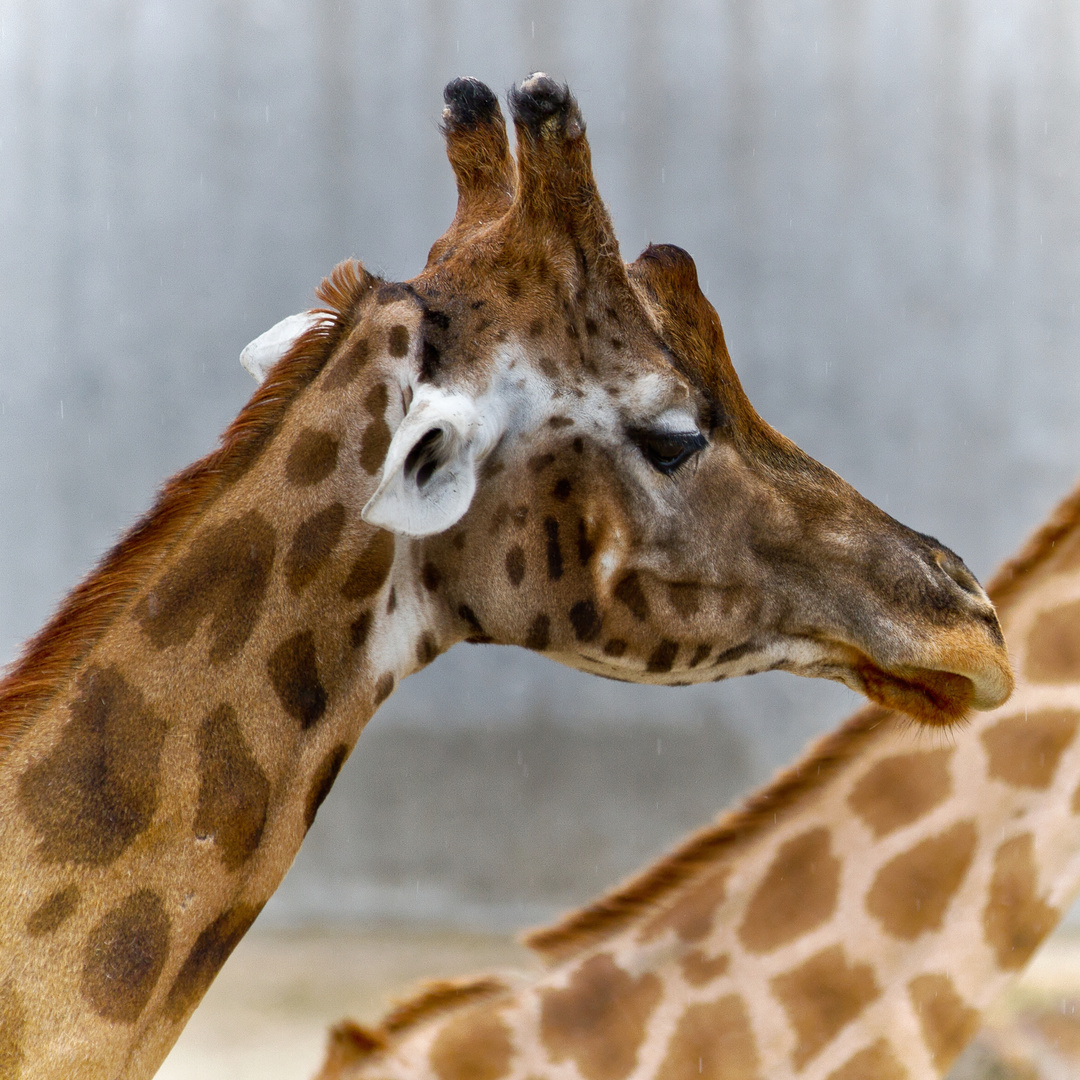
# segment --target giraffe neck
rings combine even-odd
[[[24,703],[44,647],[77,649],[52,638],[37,643],[7,687],[8,699],[23,702],[0,772],[0,1062],[18,1063],[21,1077],[146,1077],[153,1074],[218,969],[279,883],[365,722],[400,679],[440,652],[440,631],[406,547],[358,517],[388,438],[386,390],[356,379],[355,406],[328,411],[318,384],[300,389],[253,462],[187,513],[156,533],[149,518],[118,549],[137,547],[139,577],[127,570],[120,599],[105,570],[82,586],[108,614],[107,625],[82,642],[77,662],[29,707]]]
[[[407,1023],[390,1017],[380,1032],[339,1029],[323,1078],[449,1078],[463,1060],[501,1080],[602,1075],[637,1080],[768,1077],[772,1080],[927,1080],[942,1076],[978,1027],[980,1013],[1014,979],[1080,888],[1080,491],[999,577],[993,589],[1020,681],[1010,702],[947,737],[910,729],[880,709],[865,710],[736,811],[609,896],[530,940],[552,963],[546,975],[514,985],[478,983],[432,1001],[417,1000]]]

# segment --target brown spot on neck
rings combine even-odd
[[[429,1060],[433,1073],[441,1080],[499,1080],[508,1075],[513,1056],[513,1047],[509,1029],[499,1015],[499,1002],[484,1002],[468,1009],[446,1023],[432,1044]]]
[[[682,1015],[668,1045],[667,1052],[657,1075],[665,1080],[760,1080],[759,1056],[745,1003],[740,995],[728,994],[715,1001],[690,1005]]]
[[[337,468],[339,447],[339,439],[332,433],[305,427],[295,439],[289,451],[285,465],[285,474],[290,483],[300,487],[312,486],[327,478]]]
[[[27,932],[33,937],[40,937],[54,933],[77,909],[81,896],[79,885],[71,884],[56,891],[34,911],[27,921]],[[0,1078],[5,1074],[0,1069]]]
[[[565,989],[541,990],[540,1038],[555,1061],[573,1060],[584,1080],[624,1080],[636,1066],[638,1051],[644,1039],[646,1025],[660,999],[662,986],[656,974],[646,972],[636,978],[620,968],[609,954],[598,954],[585,961],[573,974]]]
[[[169,952],[170,923],[161,899],[152,890],[144,889],[133,893],[106,914],[91,932],[85,946],[80,985],[83,996],[99,1016],[117,1023],[132,1024],[139,1019],[159,979]]]
[[[974,855],[977,839],[976,827],[972,821],[962,821],[936,836],[924,840],[892,859],[879,870],[866,900],[867,909],[893,937],[909,941],[928,931],[940,929],[948,906],[966,876]]]
[[[844,1064],[829,1074],[826,1080],[909,1080],[909,1074],[897,1058],[889,1042],[882,1037],[870,1046],[859,1051]]]
[[[781,846],[764,877],[752,896],[738,930],[739,938],[750,951],[757,953],[769,952],[801,935],[830,918],[836,907],[839,886],[840,862],[831,852],[829,830],[823,827],[816,827],[788,841]]]
[[[135,607],[135,616],[154,646],[159,649],[188,644],[206,617],[211,617],[209,662],[222,663],[231,659],[246,643],[258,619],[274,559],[276,534],[261,514],[251,510],[236,519],[199,535],[180,559],[148,592]]]
[[[726,897],[726,883],[730,870],[725,866],[712,873],[704,875],[700,881],[696,881],[656,916],[645,923],[641,936],[642,942],[649,942],[669,928],[674,930],[680,940],[689,943],[701,941],[710,933],[716,912]]]
[[[1024,667],[1026,676],[1034,683],[1063,683],[1072,682],[1080,678],[1080,601],[1075,601],[1040,614],[1033,625],[1028,637]]]
[[[39,855],[48,862],[71,862],[98,866],[110,864],[149,826],[159,802],[159,762],[166,731],[166,723],[148,708],[141,694],[113,667],[89,669],[78,681],[78,695],[70,706],[70,717],[63,726],[59,741],[49,754],[26,770],[19,779],[19,803],[40,837]]]
[[[240,903],[218,917],[199,934],[171,986],[164,1007],[165,1016],[174,1021],[184,1019],[199,1002],[228,957],[255,920],[262,906]]]
[[[354,562],[341,590],[343,598],[353,601],[366,599],[378,591],[387,579],[393,564],[395,542],[393,533],[383,530],[376,530]]]
[[[722,954],[714,958],[709,957],[700,949],[693,949],[682,956],[679,963],[684,979],[692,986],[704,986],[725,974],[730,966],[730,958],[728,954]]]
[[[770,983],[773,993],[786,1012],[797,1037],[797,1043],[791,1055],[794,1068],[800,1070],[870,1003],[881,994],[869,964],[859,963],[849,964],[841,945],[833,945],[821,951],[791,971],[773,978]]]
[[[1075,711],[1050,709],[1023,713],[1003,719],[982,733],[981,738],[989,758],[989,775],[1016,787],[1044,790],[1051,785],[1062,754],[1075,738],[1080,715]]]
[[[952,787],[949,765],[953,747],[888,756],[872,765],[855,784],[848,796],[848,803],[870,828],[878,839],[921,818],[950,795]]]
[[[970,1007],[961,998],[947,974],[928,974],[914,978],[908,985],[909,996],[920,1023],[924,1039],[931,1054],[935,1066],[943,1075],[977,1031],[980,1020],[978,1011]]]
[[[289,637],[274,650],[268,661],[268,670],[272,686],[284,710],[306,730],[318,722],[327,711],[328,696],[319,675],[314,635],[312,631],[306,630]]]
[[[648,619],[650,612],[648,602],[641,585],[639,576],[636,571],[632,571],[622,577],[616,585],[614,591],[615,598],[627,608],[636,619],[643,622]]]
[[[259,847],[266,821],[270,790],[270,782],[246,743],[235,710],[224,702],[208,714],[199,730],[200,785],[198,806],[193,827],[197,838],[213,838],[223,865],[230,871],[238,869],[253,856]]]
[[[337,547],[346,518],[346,511],[343,503],[335,502],[311,515],[300,525],[295,534],[285,561],[286,580],[291,591],[297,595],[313,581]]]
[[[332,747],[321,762],[312,778],[305,803],[305,829],[310,829],[314,822],[318,811],[331,789],[349,753],[349,747],[342,742]]]
[[[1044,938],[1058,922],[1061,914],[1038,896],[1038,876],[1034,853],[1034,840],[1029,832],[1002,843],[996,851],[988,901],[983,914],[984,937],[995,954],[998,965],[1002,970],[1015,971],[1023,967]]]
[[[359,459],[362,467],[369,475],[375,475],[382,466],[393,435],[385,419],[385,412],[389,397],[386,386],[380,382],[365,398],[365,407],[372,417],[362,436]]]

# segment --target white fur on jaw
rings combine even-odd
[[[328,316],[314,311],[306,311],[286,317],[245,346],[240,355],[241,365],[261,384],[272,367],[280,361],[305,332],[316,325]]]

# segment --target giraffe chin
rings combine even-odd
[[[964,722],[975,705],[976,688],[972,680],[962,675],[945,671],[916,668],[905,668],[902,674],[883,670],[867,658],[862,658],[853,667],[861,690],[870,699],[886,708],[904,713],[925,726],[948,727]]]

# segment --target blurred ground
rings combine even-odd
[[[532,956],[509,936],[434,930],[338,930],[255,931],[241,943],[193,1018],[159,1074],[160,1080],[309,1080],[321,1060],[327,1026],[346,1015],[368,1022],[378,1019],[391,1001],[404,995],[419,982],[434,978],[466,975],[496,968],[532,966]],[[953,1069],[948,1080],[1080,1080],[1080,931],[1064,928],[1047,942],[1014,990],[988,1014],[984,1028]]]

